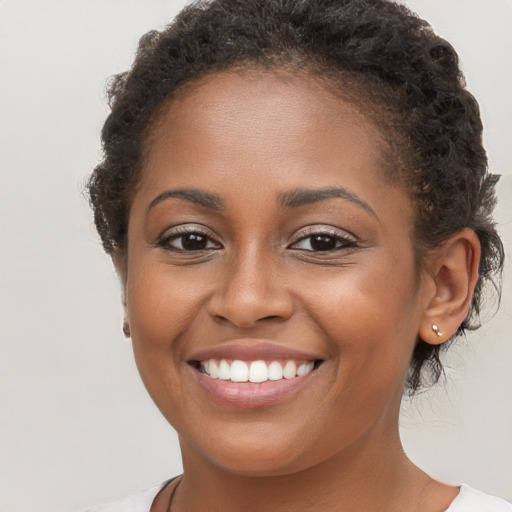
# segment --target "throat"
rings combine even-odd
[[[446,510],[458,493],[458,488],[443,485],[432,479],[409,461],[402,451],[402,456],[397,455],[381,459],[366,460],[362,458],[355,460],[350,457],[336,457],[295,473],[274,475],[245,476],[218,467],[210,461],[204,461],[199,467],[184,454],[184,476],[174,494],[171,512],[181,512],[187,510],[207,510],[213,512],[244,512],[248,510],[252,512],[290,512],[308,512],[315,510],[326,512],[348,512],[374,510],[381,512],[441,512]]]

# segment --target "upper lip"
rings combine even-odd
[[[318,355],[297,350],[290,347],[267,342],[263,342],[252,340],[242,341],[230,342],[205,349],[195,352],[188,358],[189,362],[196,361],[202,361],[212,359],[220,360],[224,359],[250,361],[261,360],[283,360],[306,361],[314,361],[323,358]]]

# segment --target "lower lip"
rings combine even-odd
[[[233,407],[244,409],[254,409],[269,406],[284,400],[301,390],[310,380],[316,369],[308,374],[296,377],[292,379],[283,379],[276,381],[266,381],[262,383],[235,383],[229,380],[214,379],[199,371],[197,369],[191,368],[198,383],[210,398],[219,403]]]

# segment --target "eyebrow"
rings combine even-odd
[[[161,193],[152,200],[147,209],[147,212],[160,203],[171,198],[177,198],[211,209],[219,211],[223,209],[224,205],[222,199],[216,195],[199,189],[191,188],[181,188],[177,189],[173,189],[167,190]]]
[[[316,189],[303,189],[299,188],[283,193],[279,195],[279,202],[283,208],[295,208],[335,198],[346,200],[361,207],[377,219],[378,217],[373,209],[365,202],[353,193],[342,187],[327,187]]]

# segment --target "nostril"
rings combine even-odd
[[[268,316],[264,316],[261,318],[257,318],[256,321],[257,322],[265,321],[270,320],[278,320],[282,317],[279,315],[266,315]],[[216,319],[223,322],[229,321],[229,318],[219,314],[217,314],[213,316]]]
[[[280,319],[280,316],[276,315],[270,315],[259,319],[257,320],[260,321],[271,320]]]
[[[220,314],[216,314],[211,317],[217,322],[224,325],[228,324],[232,324],[237,326],[241,328],[251,328],[257,325],[262,325],[268,322],[278,322],[283,320],[284,318],[279,315],[270,315],[264,316],[260,318],[242,318],[239,316],[235,317],[234,315],[232,320],[229,316],[218,315]]]
[[[262,325],[268,322],[272,323],[289,319],[293,312],[293,307],[291,299],[286,292],[271,294],[270,292],[264,293],[254,287],[242,287],[235,290],[232,287],[226,290],[221,290],[213,295],[208,303],[207,310],[210,317],[218,323],[225,324],[232,324],[237,327],[248,328],[258,325]]]

